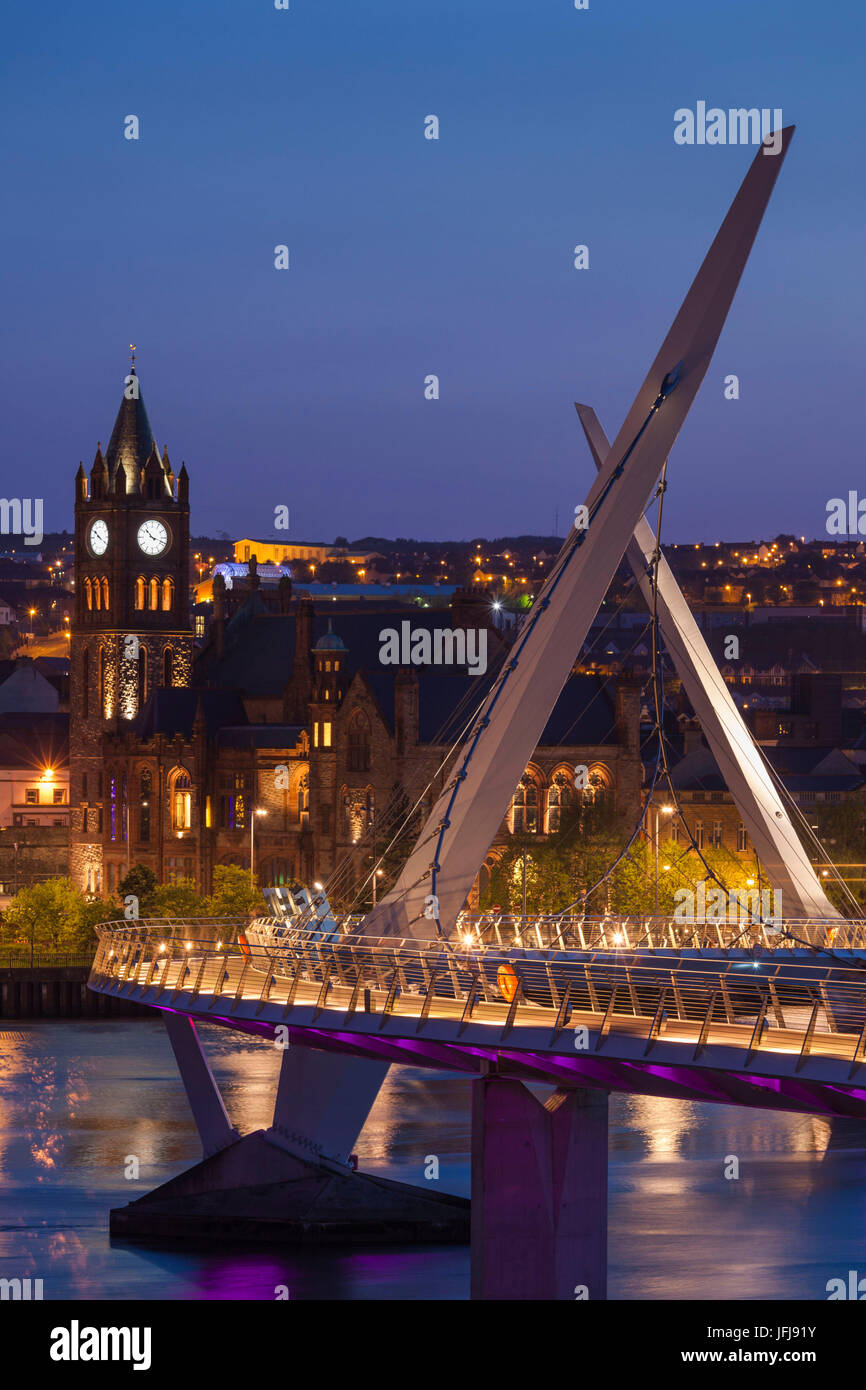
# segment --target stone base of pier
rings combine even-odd
[[[270,1131],[260,1130],[241,1138],[145,1196],[110,1213],[110,1234],[117,1238],[167,1241],[298,1245],[403,1244],[469,1243],[469,1201],[357,1172],[328,1159],[304,1158],[285,1149]]]

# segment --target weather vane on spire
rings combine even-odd
[[[133,343],[129,344],[132,356],[131,357],[131,365],[133,372],[135,367],[135,357],[136,345]]]

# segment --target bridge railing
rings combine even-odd
[[[626,916],[525,916],[462,913],[449,939],[453,944],[481,950],[495,949],[604,951],[747,950],[757,946],[770,951],[805,949],[837,950],[866,949],[866,921],[839,918],[821,919],[790,918],[761,922],[751,920],[680,922],[670,917]],[[364,914],[338,915],[325,925],[308,923],[300,927],[268,917],[143,919],[125,923],[107,923],[95,930],[162,931],[168,939],[179,937],[200,941],[236,941],[238,934],[258,930],[288,941],[299,935],[354,937],[372,941],[363,931]],[[438,939],[434,921],[419,923],[418,935],[404,940]],[[388,938],[398,943],[405,938]]]
[[[169,924],[148,922],[136,926],[113,923],[101,930],[90,983],[101,991],[123,993],[160,1007],[177,1007],[205,1017],[231,1017],[243,1002],[256,1018],[269,1005],[268,1019],[289,1017],[295,1007],[313,1005],[312,1020],[337,1009],[345,1028],[357,1012],[412,1019],[416,1033],[432,1019],[452,1020],[459,1036],[470,1020],[491,1025],[500,1041],[517,1026],[550,1027],[551,1046],[566,1027],[595,1027],[601,1040],[612,1027],[646,1036],[646,1052],[664,1036],[695,1045],[695,1056],[710,1042],[746,1038],[749,1051],[798,1051],[801,1058],[822,1052],[849,1060],[852,1072],[862,1059],[866,1032],[866,975],[862,969],[823,961],[773,957],[769,960],[668,958],[599,951],[576,960],[563,953],[457,949],[439,943],[348,935],[333,942],[300,934],[288,945],[246,948],[235,940],[208,942],[166,930]],[[228,939],[230,920],[243,932],[247,919],[222,919],[219,925]]]
[[[810,919],[786,918],[760,920],[743,917],[721,920],[679,921],[669,916],[588,916],[461,914],[457,924],[457,936],[480,946],[578,950],[634,950],[725,949],[748,948],[756,944],[772,950],[812,947],[847,949],[866,946],[866,923],[847,919]]]

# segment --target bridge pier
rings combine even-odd
[[[299,1148],[303,1152],[312,1151],[346,1164],[391,1064],[289,1045],[283,1052],[270,1136],[276,1142]]]
[[[322,1143],[341,1152],[354,1142],[369,1110],[388,1064],[294,1048],[284,1052],[272,1127],[242,1136],[232,1127],[192,1019],[187,1015],[165,1012],[163,1017],[204,1150],[204,1159],[162,1186],[110,1214],[110,1234],[122,1238],[255,1242],[292,1245],[325,1243],[387,1245],[465,1243],[469,1235],[469,1203],[463,1199],[360,1173],[321,1152]]]
[[[559,1090],[543,1105],[521,1082],[491,1073],[473,1083],[471,1201],[471,1295],[472,1299],[561,1300],[606,1299],[607,1233],[608,1093],[592,1089]]]
[[[220,1093],[197,1034],[194,1021],[186,1015],[164,1012],[163,1018],[202,1144],[204,1157],[208,1158],[236,1142],[240,1136],[231,1124]]]

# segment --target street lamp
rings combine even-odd
[[[251,816],[250,833],[250,877],[251,887],[255,888],[254,853],[254,833],[256,817],[268,815],[266,809],[259,808],[255,808]]]
[[[383,876],[383,870],[379,869],[376,869],[373,875],[372,888],[372,906],[375,908],[377,904],[376,892],[377,888],[377,879]]]
[[[659,821],[660,813],[669,816],[674,813],[675,807],[668,805],[659,806],[656,802],[651,802],[655,809],[654,858],[654,916],[658,918],[658,892],[659,870]]]

